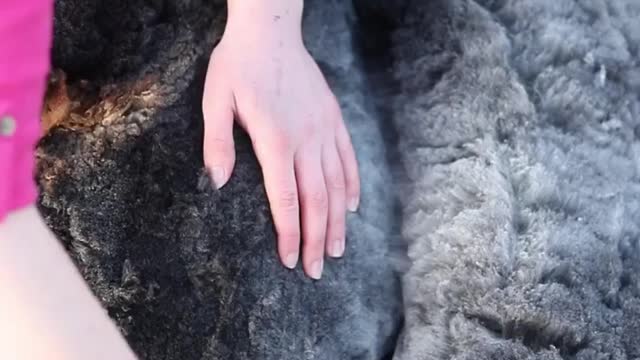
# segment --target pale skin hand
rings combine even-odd
[[[331,257],[342,257],[345,247],[346,210],[356,211],[359,202],[360,184],[355,154],[337,102],[317,65],[304,46],[301,33],[302,0],[228,0],[229,19],[223,38],[212,54],[206,81],[203,104],[205,122],[204,159],[217,187],[222,187],[229,179],[234,167],[235,157],[232,129],[235,119],[246,130],[252,140],[255,151],[262,168],[266,189],[278,236],[278,251],[283,264],[289,268],[295,268],[301,251],[304,270],[311,278],[321,278],[325,251]]]

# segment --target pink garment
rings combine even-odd
[[[49,67],[53,20],[53,0],[0,0],[0,223],[9,212],[32,204],[36,201],[37,191],[34,179],[35,147],[40,135],[40,117]]]

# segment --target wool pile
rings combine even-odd
[[[202,91],[208,56],[225,29],[225,0],[182,0],[57,0],[52,75],[43,116],[48,132],[39,145],[40,210],[140,359],[392,359],[396,360],[447,359],[640,359],[640,120],[640,3],[633,0],[403,0],[306,0],[304,39],[340,102],[358,157],[363,184],[360,212],[349,215],[346,258],[328,261],[322,281],[314,282],[281,266],[276,256],[274,231],[259,167],[246,134],[236,128],[237,162],[231,181],[221,190],[214,190],[202,164]]]

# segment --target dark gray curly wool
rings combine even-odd
[[[359,214],[349,218],[347,258],[328,263],[323,281],[313,282],[280,266],[275,254],[275,240],[259,169],[245,135],[237,131],[238,161],[232,180],[221,192],[213,191],[201,167],[202,118],[200,104],[207,55],[221,34],[224,22],[224,1],[100,0],[57,0],[54,63],[74,78],[101,84],[122,84],[153,76],[152,106],[135,103],[121,116],[80,130],[56,129],[40,145],[41,209],[96,293],[141,359],[384,359],[393,353],[396,360],[445,359],[640,359],[640,169],[640,2],[633,0],[414,0],[394,2],[377,0],[306,0],[305,33],[307,44],[339,98],[358,153],[363,181],[363,200]],[[402,294],[395,273],[396,265],[403,265]]]
[[[154,108],[139,108],[134,104],[122,118],[81,131],[57,130],[41,143],[43,182],[55,168],[58,173],[41,201],[51,227],[61,236],[90,285],[126,335],[134,350],[144,359],[380,359],[391,350],[400,325],[400,282],[387,259],[391,244],[390,233],[394,227],[391,196],[386,189],[392,181],[386,166],[384,147],[373,109],[368,104],[363,73],[356,65],[343,6],[318,7],[309,2],[305,33],[312,34],[310,46],[321,62],[342,104],[355,138],[365,179],[361,210],[349,220],[347,258],[328,262],[322,281],[314,282],[304,277],[301,270],[287,271],[277,259],[274,232],[257,162],[245,135],[237,133],[237,165],[230,183],[217,193],[202,170],[202,131],[201,96],[207,57],[224,24],[224,2],[181,1],[177,2],[84,1],[58,1],[56,43],[53,60],[71,76],[85,76],[86,60],[106,67],[91,81],[108,83],[160,74],[159,87],[150,91],[160,105]],[[109,43],[91,54],[93,43]],[[324,20],[334,19],[330,28]],[[76,56],[85,57],[76,64]]]

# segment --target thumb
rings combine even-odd
[[[205,90],[203,99],[204,133],[203,155],[205,166],[210,173],[216,188],[219,189],[225,185],[231,176],[235,162],[235,154],[233,134],[234,115],[233,104],[233,97],[229,89],[218,86],[212,84],[211,88]]]

